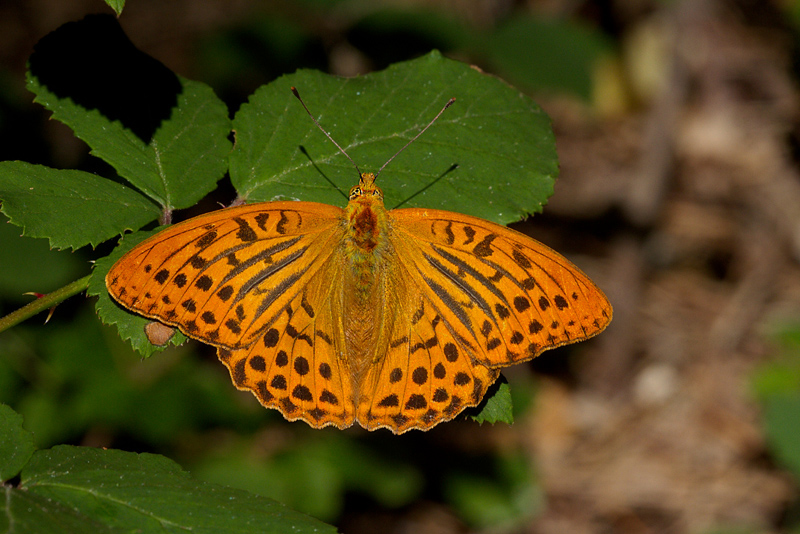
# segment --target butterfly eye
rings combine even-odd
[[[349,198],[351,200],[363,194],[363,192],[360,187],[356,186],[352,188],[351,187]]]
[[[373,191],[373,196],[382,196],[382,194],[380,190],[377,189]]]

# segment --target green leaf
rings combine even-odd
[[[3,204],[0,208],[13,224],[23,227],[23,236],[48,238],[52,247],[76,249],[88,244],[94,246],[128,229],[137,229],[158,216],[159,210],[154,204],[129,188],[86,172],[74,170],[58,170],[43,166],[16,161],[0,162],[0,198]]]
[[[34,100],[53,112],[53,117],[71,127],[76,135],[91,147],[91,153],[107,162],[134,187],[167,210],[190,207],[213,189],[226,170],[226,157],[231,147],[229,139],[230,125],[225,105],[216,97],[211,89],[202,83],[180,79],[180,93],[168,119],[163,121],[148,144],[118,121],[112,121],[95,109],[88,110],[76,104],[69,98],[60,98],[28,72],[28,89],[37,95]]]
[[[333,528],[312,518],[293,511],[272,500],[245,492],[194,480],[174,462],[162,456],[68,446],[58,446],[51,449],[36,452],[22,472],[18,489],[6,488],[5,513],[14,520],[14,531],[19,533],[156,532],[230,533],[251,532],[279,533],[286,532],[336,532]]]
[[[501,374],[499,379],[495,383],[488,391],[481,404],[474,409],[478,412],[470,417],[475,421],[481,424],[485,422],[493,424],[499,422],[504,422],[512,425],[514,421],[513,412],[513,406],[510,389],[506,378]]]
[[[96,309],[99,317],[105,324],[116,326],[122,339],[130,342],[134,350],[147,357],[172,345],[180,345],[188,339],[177,329],[167,345],[161,346],[153,345],[147,338],[144,327],[152,320],[129,312],[113,301],[108,293],[105,283],[105,277],[115,262],[140,242],[164,229],[160,228],[147,232],[140,232],[124,236],[120,243],[109,256],[100,259],[95,262],[93,273],[86,295],[97,297]]]
[[[775,346],[777,357],[757,368],[752,377],[751,384],[754,393],[763,406],[762,412],[764,430],[771,449],[776,458],[800,479],[800,427],[797,423],[800,419],[800,327],[796,318],[774,323],[768,326],[767,334]]]
[[[154,59],[137,49],[125,34],[115,17],[108,15],[90,15],[82,20],[65,24],[41,39],[36,45],[29,61],[26,87],[36,95],[35,101],[53,112],[53,117],[72,128],[76,135],[88,144],[92,153],[110,164],[120,176],[169,213],[172,209],[189,207],[213,189],[226,170],[226,157],[230,149],[230,122],[226,107],[206,85],[181,78]]]
[[[295,85],[314,115],[364,171],[376,171],[426,125],[452,96],[458,99],[426,133],[389,164],[379,179],[388,207],[428,207],[462,212],[504,224],[541,210],[552,190],[558,168],[553,135],[547,115],[531,99],[496,78],[434,52],[415,60],[396,64],[383,71],[355,78],[339,78],[312,71],[302,71],[283,77],[257,91],[234,117],[236,144],[230,160],[230,176],[242,199],[260,201],[284,198],[344,204],[349,190],[359,179],[352,165],[324,135],[319,131],[289,90]]]
[[[118,17],[120,16],[124,8],[125,4],[125,0],[105,0],[106,4],[113,9]]]
[[[0,482],[5,481],[17,475],[34,453],[35,448],[32,434],[22,427],[23,418],[6,405],[0,403]]]

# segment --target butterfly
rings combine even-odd
[[[428,429],[480,403],[503,367],[530,360],[545,350],[590,338],[603,330],[612,319],[612,309],[605,295],[583,272],[557,252],[519,232],[479,218],[442,210],[413,208],[387,210],[376,178],[379,173],[361,173],[345,208],[313,202],[277,201],[221,209],[174,225],[137,245],[112,266],[106,277],[107,290],[120,305],[133,312],[177,328],[190,337],[215,346],[237,389],[251,391],[265,407],[278,409],[287,420],[303,420],[315,429],[332,425],[341,429],[357,424],[369,430],[384,428],[398,434],[411,429]],[[420,136],[452,102],[453,98],[407,145]],[[349,157],[312,116],[313,121]]]

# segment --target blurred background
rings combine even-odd
[[[177,1],[130,0],[119,21],[135,45],[182,76],[210,84],[234,113],[256,87],[302,67],[348,76],[368,72],[434,49],[498,75],[534,97],[553,119],[562,173],[545,213],[516,226],[572,259],[606,292],[614,307],[614,322],[601,336],[577,345],[549,351],[532,362],[506,369],[515,404],[515,424],[489,426],[461,420],[397,437],[385,432],[314,430],[262,408],[250,394],[237,391],[211,348],[192,342],[142,360],[96,319],[91,300],[76,296],[58,307],[48,325],[44,314],[0,335],[0,400],[22,413],[40,448],[65,443],[165,454],[199,477],[270,496],[352,533],[522,532],[527,533],[800,533],[800,168],[800,122],[797,81],[800,64],[800,0],[393,0]],[[0,7],[0,157],[65,168],[97,169],[86,146],[33,102],[24,87],[25,63],[36,41],[66,22],[110,11],[100,0],[1,0]],[[90,272],[90,261],[111,250],[50,251],[46,241],[20,238],[20,228],[0,223],[0,315],[29,302],[25,292],[47,293]],[[224,180],[206,205],[232,201],[231,186]]]

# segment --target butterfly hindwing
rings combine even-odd
[[[408,305],[392,310],[399,315],[392,327],[388,347],[381,347],[378,352],[381,356],[364,381],[358,409],[358,418],[361,425],[369,429],[387,427],[397,434],[412,429],[427,429],[443,421],[453,419],[465,408],[479,404],[487,389],[496,379],[500,372],[474,361],[474,352],[460,340],[446,317],[439,312],[432,303],[406,273],[396,272],[391,276],[393,289],[409,296]]]
[[[336,262],[327,262],[316,274],[311,281],[298,292],[281,313],[267,328],[259,339],[249,347],[232,351],[219,349],[220,358],[230,371],[233,382],[239,389],[252,391],[264,406],[277,409],[289,420],[301,419],[316,428],[332,425],[342,428],[350,427],[354,421],[353,386],[346,360],[342,358],[342,338],[334,323],[335,317],[331,303],[342,300],[334,294],[341,289],[339,266]]]

